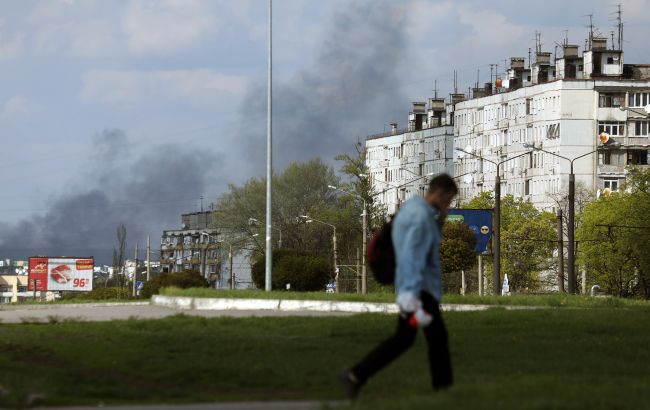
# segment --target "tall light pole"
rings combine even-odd
[[[266,246],[265,259],[265,291],[269,292],[272,288],[272,0],[269,0],[269,25],[268,48],[268,75],[267,98],[267,146],[266,201],[266,235],[265,242]]]
[[[494,258],[493,281],[493,293],[496,297],[501,293],[500,274],[501,269],[500,240],[500,227],[501,215],[500,211],[501,205],[501,193],[500,166],[504,163],[529,154],[531,152],[526,152],[504,160],[499,162],[491,161],[473,153],[462,149],[457,148],[455,149],[466,154],[494,164],[496,166],[495,187],[495,212],[494,210],[495,220],[493,232],[494,242]]]
[[[358,194],[345,190],[336,187],[328,184],[328,188],[340,191],[357,198],[361,200],[363,205],[362,220],[362,252],[361,275],[361,293],[366,295],[367,291],[367,281],[366,258],[367,236],[367,204],[365,198]]]
[[[300,218],[304,218],[306,223],[315,222],[325,225],[329,226],[329,227],[333,228],[333,238],[332,236],[333,244],[333,256],[334,262],[335,280],[335,284],[336,292],[339,292],[338,280],[339,274],[338,261],[337,248],[336,227],[332,224],[322,221],[318,220],[307,215],[300,215]]]
[[[560,155],[534,146],[530,144],[524,144],[524,148],[531,148],[534,150],[543,152],[563,159],[569,161],[570,167],[568,193],[568,211],[567,234],[568,270],[567,274],[568,278],[568,293],[572,294],[576,292],[575,259],[575,194],[575,185],[574,162],[578,159],[582,158],[597,152],[601,149],[605,149],[620,148],[620,142],[612,140],[606,133],[601,137],[604,142],[601,146],[594,150],[571,159]]]

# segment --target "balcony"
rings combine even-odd
[[[602,121],[625,122],[627,119],[627,110],[623,109],[623,110],[617,107],[598,107],[597,110],[597,120]]]
[[[597,172],[599,176],[602,175],[624,175],[625,173],[625,166],[621,165],[614,165],[600,164],[597,168]]]

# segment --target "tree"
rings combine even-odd
[[[552,213],[538,210],[530,203],[508,194],[501,200],[501,240],[502,274],[508,274],[509,284],[512,291],[536,291],[545,283],[542,273],[548,273],[551,267],[551,257],[557,241],[554,225],[555,217]],[[494,208],[494,200],[491,192],[482,192],[465,206],[469,209],[487,209]],[[487,261],[486,266],[487,271],[492,271],[492,261]],[[488,280],[491,280],[491,275],[487,274]]]
[[[145,283],[141,292],[140,296],[144,298],[150,298],[153,294],[158,294],[161,288],[166,287],[188,288],[203,287],[208,287],[209,285],[208,281],[202,276],[200,272],[192,270],[184,270],[186,271],[175,273],[165,272]]]
[[[650,298],[650,256],[646,245],[650,242],[650,169],[629,168],[626,182],[622,191],[613,193],[609,196],[602,196],[599,200],[589,204],[579,216],[580,226],[576,234],[579,245],[578,261],[587,271],[589,285],[598,284],[605,292],[622,297],[640,296],[646,299]]]
[[[113,271],[117,282],[117,286],[121,288],[121,287],[125,286],[126,282],[124,264],[125,259],[126,241],[126,228],[124,224],[120,223],[121,224],[117,227],[116,236],[117,234],[118,247],[113,249]],[[107,280],[106,286],[108,282]]]
[[[273,271],[272,283],[274,289],[284,289],[287,283],[291,285],[291,290],[300,291],[314,291],[323,290],[328,281],[334,279],[330,274],[327,261],[314,253],[295,250],[282,249],[273,253],[272,259]],[[265,279],[265,260],[264,255],[257,255],[255,258],[251,268],[253,281],[257,287],[263,288]]]
[[[476,238],[474,233],[466,224],[458,222],[445,223],[443,230],[443,241],[441,245],[440,256],[442,266],[443,278],[443,284],[446,291],[455,292],[462,287],[461,272],[472,268],[476,263],[476,254],[475,250],[476,242]],[[471,278],[469,282],[474,282]],[[467,279],[470,279],[468,274]]]

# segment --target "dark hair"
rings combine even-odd
[[[445,173],[442,173],[433,178],[430,182],[428,191],[433,192],[440,189],[447,193],[453,193],[455,196],[458,192],[458,188],[453,178],[449,175]]]

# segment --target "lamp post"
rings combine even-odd
[[[612,140],[607,134],[601,135],[604,143],[596,149],[571,159],[543,149],[535,147],[530,144],[524,144],[524,147],[543,152],[569,161],[570,165],[568,196],[568,211],[567,234],[568,270],[567,274],[568,278],[568,293],[572,294],[576,292],[575,259],[575,186],[574,162],[578,159],[582,158],[597,152],[601,149],[605,149],[620,148],[620,142]]]
[[[494,161],[483,158],[483,157],[462,149],[457,148],[455,149],[466,154],[494,164],[496,166],[495,187],[495,220],[493,232],[494,240],[494,258],[493,281],[493,294],[497,297],[500,293],[500,273],[501,269],[500,252],[500,225],[501,215],[500,211],[501,203],[501,195],[500,166],[506,162],[529,154],[529,151],[504,160],[499,162]]]
[[[333,230],[333,256],[334,262],[335,280],[335,284],[336,292],[339,293],[338,280],[339,273],[338,262],[337,247],[336,228],[334,225],[318,220],[307,215],[300,215],[300,218],[304,218],[306,223],[316,222],[331,227]]]
[[[282,248],[282,230],[279,228],[272,226],[272,230],[273,229],[279,232],[278,248]],[[251,217],[248,220],[249,225],[254,225],[259,224],[259,220]]]
[[[361,200],[363,205],[362,220],[362,252],[361,275],[361,293],[366,295],[367,291],[367,279],[366,260],[367,234],[367,204],[365,198],[358,194],[345,190],[336,187],[328,184],[328,188],[340,191],[357,198]]]
[[[268,19],[269,17],[268,56],[268,70],[267,103],[267,156],[266,189],[266,232],[265,245],[266,250],[265,255],[265,291],[272,291],[272,244],[271,240],[272,232],[272,142],[272,0],[269,0],[268,6],[269,10]]]

